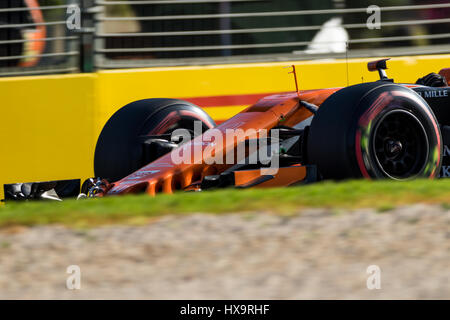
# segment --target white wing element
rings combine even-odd
[[[342,18],[336,17],[332,18],[323,24],[321,28],[318,32],[314,37],[312,41],[304,52],[308,54],[329,53],[341,53],[346,51],[346,44],[349,39],[349,35],[345,29],[342,25]]]

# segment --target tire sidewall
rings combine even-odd
[[[403,109],[409,112],[419,119],[426,133],[428,140],[428,154],[422,170],[415,176],[406,179],[406,180],[418,177],[427,178],[434,178],[439,174],[442,157],[442,140],[439,125],[431,109],[423,98],[410,89],[399,85],[391,85],[376,88],[365,95],[359,103],[354,116],[355,122],[350,129],[348,134],[349,144],[349,154],[356,163],[360,176],[371,179],[376,178],[384,178],[388,177],[382,171],[375,159],[373,148],[373,141],[374,129],[387,113],[398,108],[391,103],[400,103]],[[353,143],[350,141],[354,139]]]
[[[379,171],[373,170],[370,161],[365,163],[364,158],[370,159],[370,150],[365,142],[370,141],[370,134],[374,125],[388,110],[389,104],[380,107],[376,112],[368,111],[378,98],[386,92],[394,91],[397,95],[409,101],[412,106],[408,108],[421,122],[424,127],[433,129],[431,135],[431,130],[426,131],[430,144],[434,148],[428,152],[433,157],[426,160],[428,164],[421,177],[434,177],[438,175],[442,160],[442,140],[437,120],[427,102],[413,91],[405,86],[384,81],[359,84],[344,88],[336,92],[326,99],[319,108],[311,123],[307,138],[307,164],[316,165],[321,178],[338,180],[363,177],[370,178],[383,178]],[[367,112],[371,113],[369,121],[362,119],[367,117]]]
[[[117,110],[108,120],[102,130],[97,141],[94,158],[94,171],[96,176],[108,179],[112,182],[117,181],[130,174],[147,163],[142,163],[142,158],[143,150],[139,136],[152,134],[153,135],[164,133],[164,130],[154,130],[159,124],[172,114],[176,114],[182,111],[189,112],[190,116],[199,120],[210,129],[215,126],[214,122],[206,112],[197,106],[186,101],[174,99],[166,99],[158,98],[156,99],[148,99],[135,101]]]

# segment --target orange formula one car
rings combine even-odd
[[[171,193],[178,190],[195,191],[227,187],[248,188],[298,185],[325,179],[335,180],[353,178],[408,180],[419,177],[431,178],[450,176],[450,167],[443,163],[450,147],[450,87],[446,84],[450,77],[450,69],[444,69],[438,74],[432,73],[420,79],[414,84],[397,84],[385,74],[386,63],[385,59],[368,63],[369,70],[379,72],[381,80],[339,88],[299,91],[268,96],[218,126],[202,109],[188,102],[172,99],[150,99],[133,102],[119,109],[105,125],[98,140],[95,152],[94,168],[97,178],[88,179],[81,188],[80,196],[94,197],[125,194],[146,193],[153,196],[160,192]],[[42,195],[50,186],[34,186],[35,195]]]

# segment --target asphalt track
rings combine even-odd
[[[0,299],[57,299],[66,298],[111,299],[115,298],[132,299],[140,298],[153,299],[331,299],[365,298],[370,299],[450,299],[450,211],[441,206],[414,205],[381,212],[368,209],[348,212],[323,209],[309,209],[288,217],[268,213],[236,214],[217,216],[199,214],[181,217],[170,216],[158,219],[144,226],[108,226],[85,230],[68,229],[60,226],[32,227],[12,227],[0,230]],[[79,265],[81,272],[81,290],[68,290],[66,286],[68,265]],[[369,265],[379,265],[381,289],[368,290],[366,282],[369,275],[366,271]]]

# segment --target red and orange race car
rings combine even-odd
[[[388,78],[385,71],[387,58],[368,63],[369,71],[379,71],[380,80],[347,87],[300,91],[267,96],[233,117],[217,126],[203,110],[189,102],[173,99],[149,99],[132,102],[118,110],[106,123],[97,142],[94,160],[94,171],[97,178],[88,179],[81,188],[81,197],[96,197],[127,194],[146,193],[153,196],[160,192],[169,193],[180,190],[195,191],[226,187],[249,188],[299,185],[325,179],[335,180],[357,178],[406,180],[416,178],[432,178],[450,176],[450,166],[443,162],[449,154],[450,138],[450,87],[446,84],[450,79],[450,69],[443,69],[438,74],[432,73],[420,79],[414,84],[398,84]],[[49,186],[33,188],[36,194],[44,194]]]

